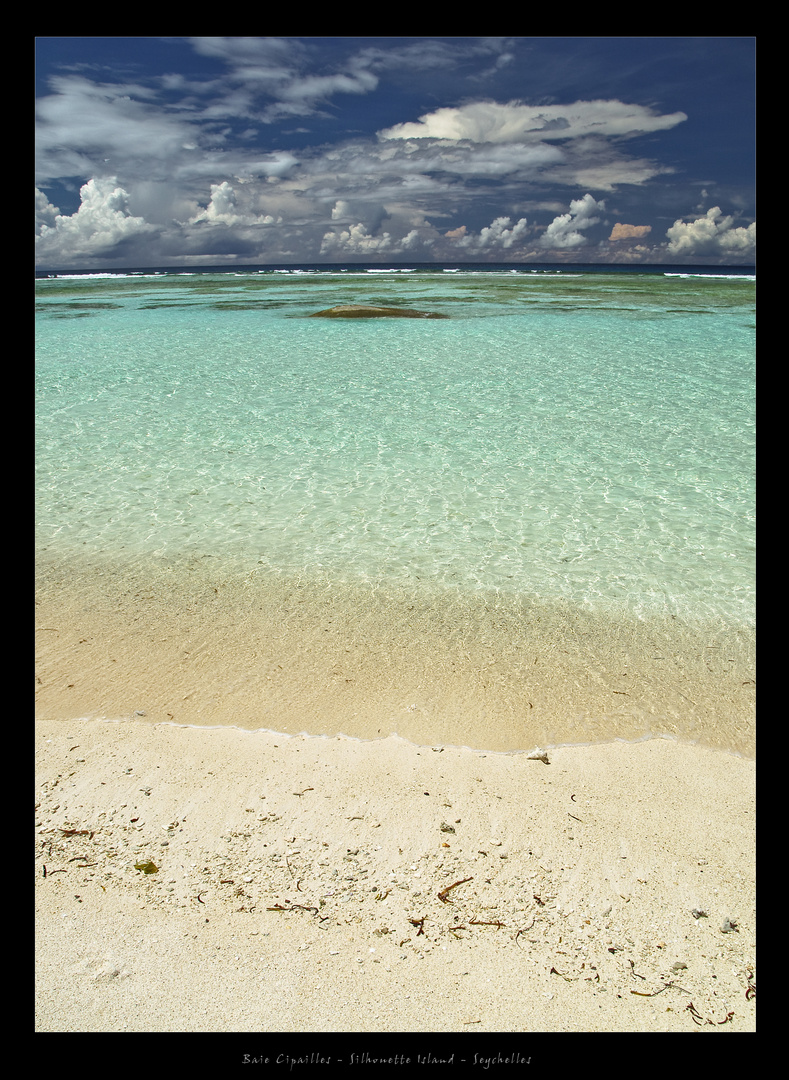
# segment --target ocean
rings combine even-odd
[[[394,733],[421,743],[466,745],[491,750],[668,736],[745,754],[753,753],[755,674],[755,274],[741,268],[554,266],[348,266],[150,269],[36,278],[36,417],[37,715],[67,718],[86,715],[375,738]],[[338,304],[371,304],[433,312],[447,318],[312,319],[308,316]]]

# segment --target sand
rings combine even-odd
[[[539,745],[581,744],[668,735],[752,757],[755,740],[755,634],[752,628],[723,626],[719,621],[686,621],[667,614],[643,619],[623,611],[594,611],[566,602],[471,590],[460,592],[418,583],[385,586],[337,579],[330,573],[281,574],[237,566],[227,559],[147,560],[139,566],[108,555],[99,558],[37,560],[36,631],[36,716],[42,720],[84,716],[129,717],[142,710],[149,722],[247,728],[376,739],[395,733],[413,742],[461,745],[510,752]]]
[[[746,757],[666,739],[551,748],[546,762],[522,753],[493,753],[446,745],[423,746],[396,736],[374,740],[161,724],[140,716],[121,723],[95,719],[36,721],[35,905],[36,909],[36,1032],[259,1032],[247,1048],[254,1055],[319,1053],[311,1042],[286,1033],[468,1033],[651,1032],[750,1032],[755,1030],[755,764]],[[380,1040],[379,1052],[404,1053],[408,1041]],[[462,1039],[451,1052],[468,1053],[472,1044]]]

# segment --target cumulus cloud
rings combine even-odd
[[[38,257],[43,261],[74,261],[85,257],[106,256],[124,242],[155,230],[140,217],[133,216],[128,207],[129,194],[117,183],[117,178],[92,179],[80,188],[80,206],[75,214],[66,217],[50,204],[42,192],[37,192],[38,224],[36,243]]]
[[[593,100],[564,105],[533,106],[514,101],[505,104],[489,101],[477,102],[458,107],[446,107],[424,115],[416,122],[398,124],[378,132],[381,140],[424,138],[452,141],[468,140],[478,143],[515,143],[574,139],[587,135],[627,138],[673,127],[687,119],[686,114],[681,112],[663,115],[646,106],[628,104],[615,100]]]
[[[360,198],[351,200],[342,198],[336,200],[331,211],[331,220],[341,225],[356,225],[363,224],[370,236],[376,236],[379,232],[383,222],[391,216],[387,208],[376,200],[367,200]]]
[[[756,222],[746,227],[733,228],[734,216],[722,216],[721,208],[716,206],[708,210],[705,215],[691,222],[684,222],[679,218],[667,232],[669,253],[673,255],[732,255],[743,256],[755,251],[756,237]]]
[[[495,219],[490,226],[483,227],[478,234],[465,235],[465,225],[454,231],[456,235],[461,233],[456,246],[472,252],[490,251],[492,249],[508,250],[520,240],[524,238],[527,232],[527,220],[523,218],[513,225],[510,217],[503,216]]]
[[[600,221],[599,213],[606,209],[603,201],[597,201],[588,193],[580,199],[571,201],[569,212],[554,218],[539,240],[542,248],[567,249],[581,246],[589,242],[580,230],[596,224]]]
[[[520,245],[529,232],[526,219],[522,218],[514,223],[510,217],[501,216],[477,233],[471,232],[465,224],[442,234],[426,220],[411,221],[411,226],[405,223],[408,217],[420,217],[394,211],[386,216],[394,223],[389,232],[373,233],[364,223],[358,222],[345,229],[326,232],[321,243],[321,254],[329,257],[354,256],[373,257],[378,254],[420,256],[426,259],[472,256],[495,260],[504,252],[520,251]]]
[[[425,249],[429,250],[430,246],[421,232],[417,229],[413,229],[404,236],[400,242],[400,249],[405,252],[413,252],[421,249]]]
[[[242,209],[239,205],[239,198],[233,186],[224,180],[221,184],[211,184],[211,197],[205,209],[201,211],[190,219],[190,224],[205,222],[212,225],[231,226],[249,226],[273,224],[276,218],[269,214],[259,215],[248,209]]]
[[[211,184],[211,197],[206,209],[193,218],[192,222],[205,221],[215,224],[233,225],[238,223],[243,219],[237,212],[237,197],[233,187],[225,180],[220,184]]]
[[[623,262],[628,261],[632,263],[643,262],[647,260],[647,256],[651,260],[655,260],[655,249],[643,244],[635,244],[618,248],[616,252],[616,262]]]
[[[54,228],[59,214],[58,208],[51,204],[43,192],[36,188],[35,192],[36,210],[36,231],[38,235],[43,227],[50,228]]]
[[[371,236],[364,224],[358,223],[343,231],[325,233],[321,245],[321,254],[342,253],[368,255],[389,250],[392,244],[392,239],[389,233],[385,232],[380,236]]]
[[[651,226],[647,225],[637,226],[636,225],[624,224],[617,222],[614,226],[609,237],[609,241],[615,241],[638,238],[648,235],[651,231]]]

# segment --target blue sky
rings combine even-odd
[[[39,38],[36,42],[36,263],[44,269],[339,262],[587,262],[744,264],[755,260],[755,39],[746,37],[602,38],[457,37],[153,38]]]

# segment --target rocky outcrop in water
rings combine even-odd
[[[400,308],[379,306],[350,304],[351,305],[340,305],[314,313],[309,317],[338,318],[386,318],[393,317],[439,319],[444,319],[449,317],[440,313],[420,311]]]

